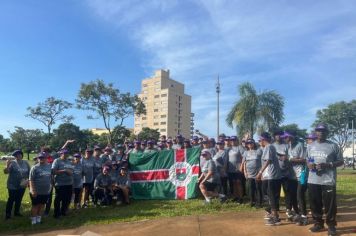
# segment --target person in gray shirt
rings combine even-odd
[[[324,229],[323,213],[325,213],[326,223],[328,226],[328,235],[332,236],[337,235],[336,228],[336,215],[337,211],[336,198],[336,168],[343,165],[343,158],[338,145],[326,139],[329,132],[326,124],[318,124],[315,129],[317,140],[309,145],[307,149],[307,158],[309,171],[308,188],[310,204],[313,218],[315,222],[314,226],[308,230],[312,232],[318,232]],[[322,210],[324,205],[324,211]]]
[[[12,154],[13,157],[15,157],[15,160],[7,160],[5,170],[4,168],[4,173],[9,175],[7,180],[8,198],[6,205],[6,212],[5,219],[10,219],[14,203],[15,203],[14,212],[14,216],[21,216],[20,209],[23,196],[27,186],[28,179],[30,168],[30,166],[27,161],[23,160],[23,152],[20,150],[15,150]]]
[[[83,188],[83,173],[84,173],[82,164],[81,163],[81,158],[82,160],[80,153],[77,153],[73,155],[74,159],[73,160],[73,181],[74,201],[74,208],[76,209],[80,209],[81,205],[82,194]]]
[[[51,172],[51,164],[47,164],[47,153],[43,152],[36,156],[38,163],[31,168],[29,176],[29,182],[30,196],[32,204],[31,215],[31,221],[32,225],[41,223],[41,219],[42,211],[45,205],[49,198],[49,195],[52,189],[51,184],[52,175]]]
[[[87,148],[85,152],[85,156],[81,160],[81,162],[83,170],[83,185],[84,199],[84,203],[82,206],[83,208],[87,208],[89,204],[89,195],[92,195],[94,180],[94,167],[95,161],[94,163],[93,151],[91,148]]]
[[[265,132],[260,135],[261,144],[263,148],[262,159],[262,166],[256,178],[259,180],[264,179],[262,180],[267,180],[268,186],[267,192],[269,199],[270,206],[266,210],[270,215],[267,220],[266,225],[271,226],[280,224],[279,213],[278,215],[279,208],[280,190],[281,186],[280,181],[281,175],[281,171],[279,165],[277,154],[275,147],[271,143],[272,138],[269,133]]]
[[[307,189],[307,184],[301,183],[300,179],[302,171],[304,170],[306,165],[305,154],[305,149],[303,144],[297,140],[296,133],[291,131],[289,132],[285,132],[284,136],[283,136],[286,142],[289,146],[288,151],[289,160],[292,166],[292,174],[290,180],[292,184],[293,188],[292,189],[294,193],[294,183],[296,183],[296,194],[293,195],[297,197],[297,206],[292,205],[296,214],[293,220],[297,225],[302,226],[308,224],[306,204],[305,194]]]
[[[207,150],[206,149],[201,152],[201,156],[202,156],[206,159],[205,162],[204,166],[202,168],[202,172],[198,180],[200,190],[205,199],[205,204],[209,204],[211,202],[211,198],[214,197],[219,197],[221,202],[225,202],[227,197],[223,194],[219,194],[217,191],[217,187],[219,182],[219,176],[217,173],[218,171],[214,162],[211,157],[211,153]]]
[[[226,149],[225,151],[224,141],[218,141],[217,144],[218,149],[216,153],[213,157],[212,159],[214,162],[216,166],[217,170],[217,175],[219,176],[220,182],[220,190],[219,192],[225,194],[223,195],[227,195],[228,190],[227,187],[227,169],[228,155]]]
[[[257,175],[260,170],[261,166],[261,162],[262,150],[257,148],[254,139],[247,139],[246,142],[247,150],[244,151],[242,163],[243,161],[242,168],[245,176],[247,180],[247,185],[249,190],[250,204],[252,207],[255,206],[258,208],[262,207],[263,200],[262,193],[262,185],[261,181],[256,180]]]
[[[242,199],[243,197],[243,186],[242,188],[243,175],[241,171],[242,169],[242,156],[245,150],[240,146],[238,144],[238,140],[237,136],[231,136],[228,141],[227,144],[227,158],[228,156],[227,165],[227,172],[230,190],[230,191],[233,195],[234,199],[234,201],[240,203],[240,205],[243,201]]]
[[[120,168],[120,172],[115,181],[113,187],[114,196],[116,195],[118,202],[123,202],[126,204],[130,204],[129,194],[130,190],[131,184],[129,177],[127,168],[124,166]]]
[[[67,149],[63,149],[59,151],[60,157],[55,160],[52,165],[52,172],[54,176],[55,191],[54,208],[54,218],[58,218],[61,216],[65,216],[67,212],[70,202],[72,194],[73,182],[73,168],[72,164],[68,159],[69,153]]]
[[[98,175],[95,180],[94,185],[94,204],[97,205],[99,200],[100,205],[107,205],[111,204],[112,198],[113,193],[112,188],[113,183],[111,177],[109,173],[110,169],[108,166],[104,166],[101,174]]]

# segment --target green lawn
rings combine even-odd
[[[247,205],[249,204],[239,205],[232,203],[221,204],[216,201],[212,204],[207,206],[202,205],[202,200],[197,199],[186,201],[167,200],[167,201],[158,200],[142,201],[132,201],[132,204],[128,206],[119,206],[100,208],[94,208],[82,209],[78,211],[74,211],[68,216],[60,220],[56,220],[51,216],[45,219],[42,225],[31,226],[29,219],[30,202],[29,195],[27,190],[24,197],[22,207],[22,213],[26,216],[19,218],[13,218],[8,221],[0,220],[0,234],[7,233],[29,233],[37,231],[41,231],[75,227],[91,224],[107,224],[113,222],[125,222],[165,217],[206,214],[214,214],[220,212],[235,211],[257,211]],[[356,171],[340,171],[338,178],[338,193],[343,195],[340,199],[347,204],[355,200],[356,188]],[[7,195],[6,182],[7,176],[3,174],[4,162],[0,161],[0,166],[0,216],[4,218]]]

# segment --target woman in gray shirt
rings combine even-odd
[[[27,186],[29,185],[27,180],[29,175],[30,167],[27,161],[23,161],[23,152],[20,150],[15,150],[12,154],[15,158],[15,160],[8,160],[6,163],[6,168],[4,169],[4,173],[9,175],[7,181],[8,195],[9,195],[6,206],[6,214],[5,219],[10,219],[11,217],[12,209],[15,202],[14,216],[22,216],[20,213],[20,208],[23,196]]]

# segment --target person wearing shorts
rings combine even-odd
[[[50,193],[52,188],[51,183],[52,182],[51,177],[52,176],[51,169],[51,164],[47,164],[47,153],[43,152],[37,155],[38,163],[31,168],[29,176],[29,180],[30,196],[32,204],[31,213],[31,224],[33,225],[41,223],[41,217],[42,211],[49,198]]]
[[[94,166],[95,162],[94,161],[94,157],[92,156],[93,152],[93,150],[89,148],[87,148],[85,152],[85,156],[81,160],[81,162],[83,170],[83,180],[84,204],[81,206],[86,209],[89,205],[89,195],[91,195],[93,190],[94,178]]]

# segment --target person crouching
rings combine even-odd
[[[202,157],[205,158],[205,163],[203,167],[202,168],[202,173],[198,180],[200,190],[203,195],[205,199],[205,204],[209,204],[211,201],[212,196],[213,197],[219,197],[221,202],[225,202],[227,200],[225,195],[224,194],[220,194],[217,192],[217,188],[219,181],[219,177],[217,173],[217,169],[214,161],[212,160],[210,151],[208,150],[203,150],[201,154]]]
[[[102,205],[107,205],[111,204],[113,192],[112,191],[112,180],[110,175],[109,174],[109,169],[111,169],[107,166],[104,166],[101,174],[98,175],[95,180],[94,185],[94,204],[97,205],[99,200],[101,206]]]
[[[129,198],[130,186],[130,180],[128,175],[127,168],[123,166],[122,168],[121,166],[120,172],[116,179],[116,183],[113,185],[114,191],[114,195],[116,195],[118,200],[118,202],[122,202],[125,204],[130,204]]]

